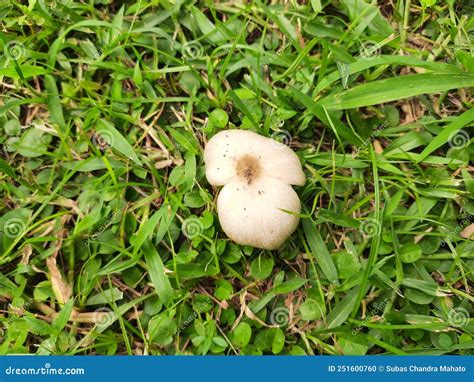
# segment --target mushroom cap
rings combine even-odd
[[[236,176],[236,161],[245,155],[252,155],[259,159],[262,169],[262,175],[281,180],[287,184],[300,185],[304,185],[305,181],[305,176],[298,157],[289,147],[279,142],[269,138],[264,137],[254,132],[245,130],[232,129],[222,131],[213,136],[208,142],[205,148],[204,157],[206,168],[206,176],[210,184],[216,186],[222,186],[228,183],[232,178]]]
[[[271,250],[278,249],[295,230],[298,224],[301,205],[298,196],[290,185],[304,185],[305,177],[298,157],[290,148],[281,143],[246,130],[225,130],[217,134],[209,140],[204,152],[204,158],[206,166],[206,177],[211,185],[224,186],[218,197],[217,206],[220,224],[227,236],[238,244]]]
[[[220,224],[227,236],[238,244],[251,246],[269,250],[278,249],[284,242],[296,229],[298,225],[301,206],[298,196],[291,186],[278,179],[267,177],[261,177],[250,184],[236,177],[223,188],[218,197],[217,206]]]

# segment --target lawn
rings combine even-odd
[[[474,85],[474,2],[465,0],[326,1],[140,1],[6,0],[0,7],[0,354],[21,353],[83,355],[107,354],[340,355],[388,354],[393,355],[474,354],[474,114],[472,89]],[[299,226],[279,250],[265,250],[236,244],[225,235],[218,220],[216,201],[221,188],[208,184],[202,152],[213,135],[225,129],[251,130],[289,146],[299,157],[306,177],[305,185],[293,187],[302,203]]]

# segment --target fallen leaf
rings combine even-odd
[[[56,258],[51,256],[51,257],[47,258],[46,263],[49,270],[51,281],[53,291],[56,297],[60,304],[65,304],[70,298],[72,293],[70,288],[68,284],[64,282],[63,278],[57,266]]]
[[[471,239],[471,238],[474,239],[473,237],[474,233],[474,223],[472,223],[463,230],[460,234],[460,235],[462,238]]]

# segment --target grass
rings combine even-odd
[[[416,0],[372,3],[351,0],[298,2],[179,2],[142,0],[134,2],[48,0],[28,3],[11,0],[1,6],[0,79],[0,142],[3,148],[0,169],[0,354],[352,354],[473,354],[474,344],[474,243],[468,238],[474,224],[473,133],[474,119],[472,91],[474,79],[472,2]],[[250,129],[286,143],[299,154],[307,176],[306,186],[296,188],[303,205],[301,225],[280,251],[264,251],[231,243],[219,228],[215,202],[218,191],[205,180],[202,153],[207,139],[224,128]]]

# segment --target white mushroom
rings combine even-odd
[[[295,230],[298,224],[301,207],[300,200],[291,185],[304,185],[305,177],[298,157],[291,149],[283,144],[250,131],[233,129],[221,131],[210,139],[205,148],[204,157],[206,168],[206,176],[210,184],[216,186],[224,186],[218,197],[217,204],[219,220],[222,228],[229,238],[239,244],[270,250],[279,248]]]

